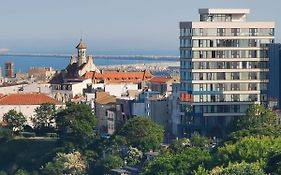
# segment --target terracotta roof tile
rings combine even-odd
[[[1,98],[0,99],[0,105],[40,105],[44,103],[50,103],[58,105],[62,105],[62,103],[44,94],[9,94],[11,95],[7,95]]]
[[[107,92],[97,92],[96,95],[96,103],[101,104],[117,103],[116,102],[116,97],[111,95]]]
[[[135,83],[139,83],[143,81],[145,81],[151,78],[152,78],[153,75],[149,72],[145,71],[146,72],[125,72],[111,71],[107,71],[105,72],[100,73],[96,72],[88,72],[83,76],[87,79],[92,79],[93,81],[98,80],[102,80],[109,83],[120,83],[124,82],[129,83],[127,82]]]
[[[150,82],[161,83],[165,83],[173,78],[169,77],[153,77],[150,81],[149,79]]]

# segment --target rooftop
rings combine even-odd
[[[51,103],[57,105],[62,105],[62,103],[44,94],[9,94],[11,95],[6,95],[1,97],[0,100],[0,105],[40,105],[46,103]]]
[[[205,8],[201,8],[203,9],[199,9],[199,14],[248,14],[250,13],[250,9],[219,9]]]
[[[82,40],[81,38],[80,41],[76,47],[78,49],[86,49],[88,47],[86,45]]]
[[[111,71],[108,71],[104,72],[100,72],[102,73],[94,72],[87,72],[84,76],[85,79],[99,80],[103,80],[104,82],[111,83],[138,83],[146,80],[152,78],[153,75],[149,72],[147,71],[133,72],[129,72]]]
[[[101,104],[103,105],[112,103],[116,103],[116,97],[111,95],[107,92],[96,92],[96,103]]]
[[[169,77],[153,77],[150,81],[149,79],[150,82],[159,83],[165,83],[173,78]]]

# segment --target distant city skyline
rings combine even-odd
[[[237,0],[233,1],[217,0],[211,2],[204,0],[177,0],[173,1],[163,0],[155,0],[151,1],[147,0],[138,1],[130,0],[108,0],[104,1],[92,0],[74,1],[76,0],[62,0],[58,1],[54,0],[44,1],[33,0],[19,1],[6,1],[1,3],[0,17],[1,23],[0,36],[1,40],[0,45],[0,49],[8,49],[12,52],[58,53],[75,53],[74,45],[78,42],[81,36],[88,45],[88,52],[96,54],[132,54],[155,55],[179,55],[179,44],[178,40],[179,32],[178,26],[180,21],[191,21],[198,20],[198,8],[248,8],[252,11],[249,17],[249,21],[259,20],[276,22],[276,34],[277,42],[280,41],[281,23],[280,25],[281,18],[279,14],[279,9],[281,2],[274,0],[263,1],[259,0],[254,1],[250,0]]]

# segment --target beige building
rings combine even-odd
[[[47,81],[49,80],[55,75],[56,71],[51,67],[31,67],[28,72],[28,76],[36,80],[37,81]]]
[[[64,104],[44,94],[12,94],[8,95],[5,95],[0,97],[0,121],[2,121],[2,119],[3,115],[13,109],[17,111],[17,112],[21,112],[26,117],[28,125],[32,125],[31,121],[31,117],[34,116],[36,108],[45,103],[50,103],[55,104],[57,108],[58,108],[65,105]]]

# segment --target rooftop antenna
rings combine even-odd
[[[80,34],[80,41],[82,41],[83,37],[83,33],[81,29]]]

